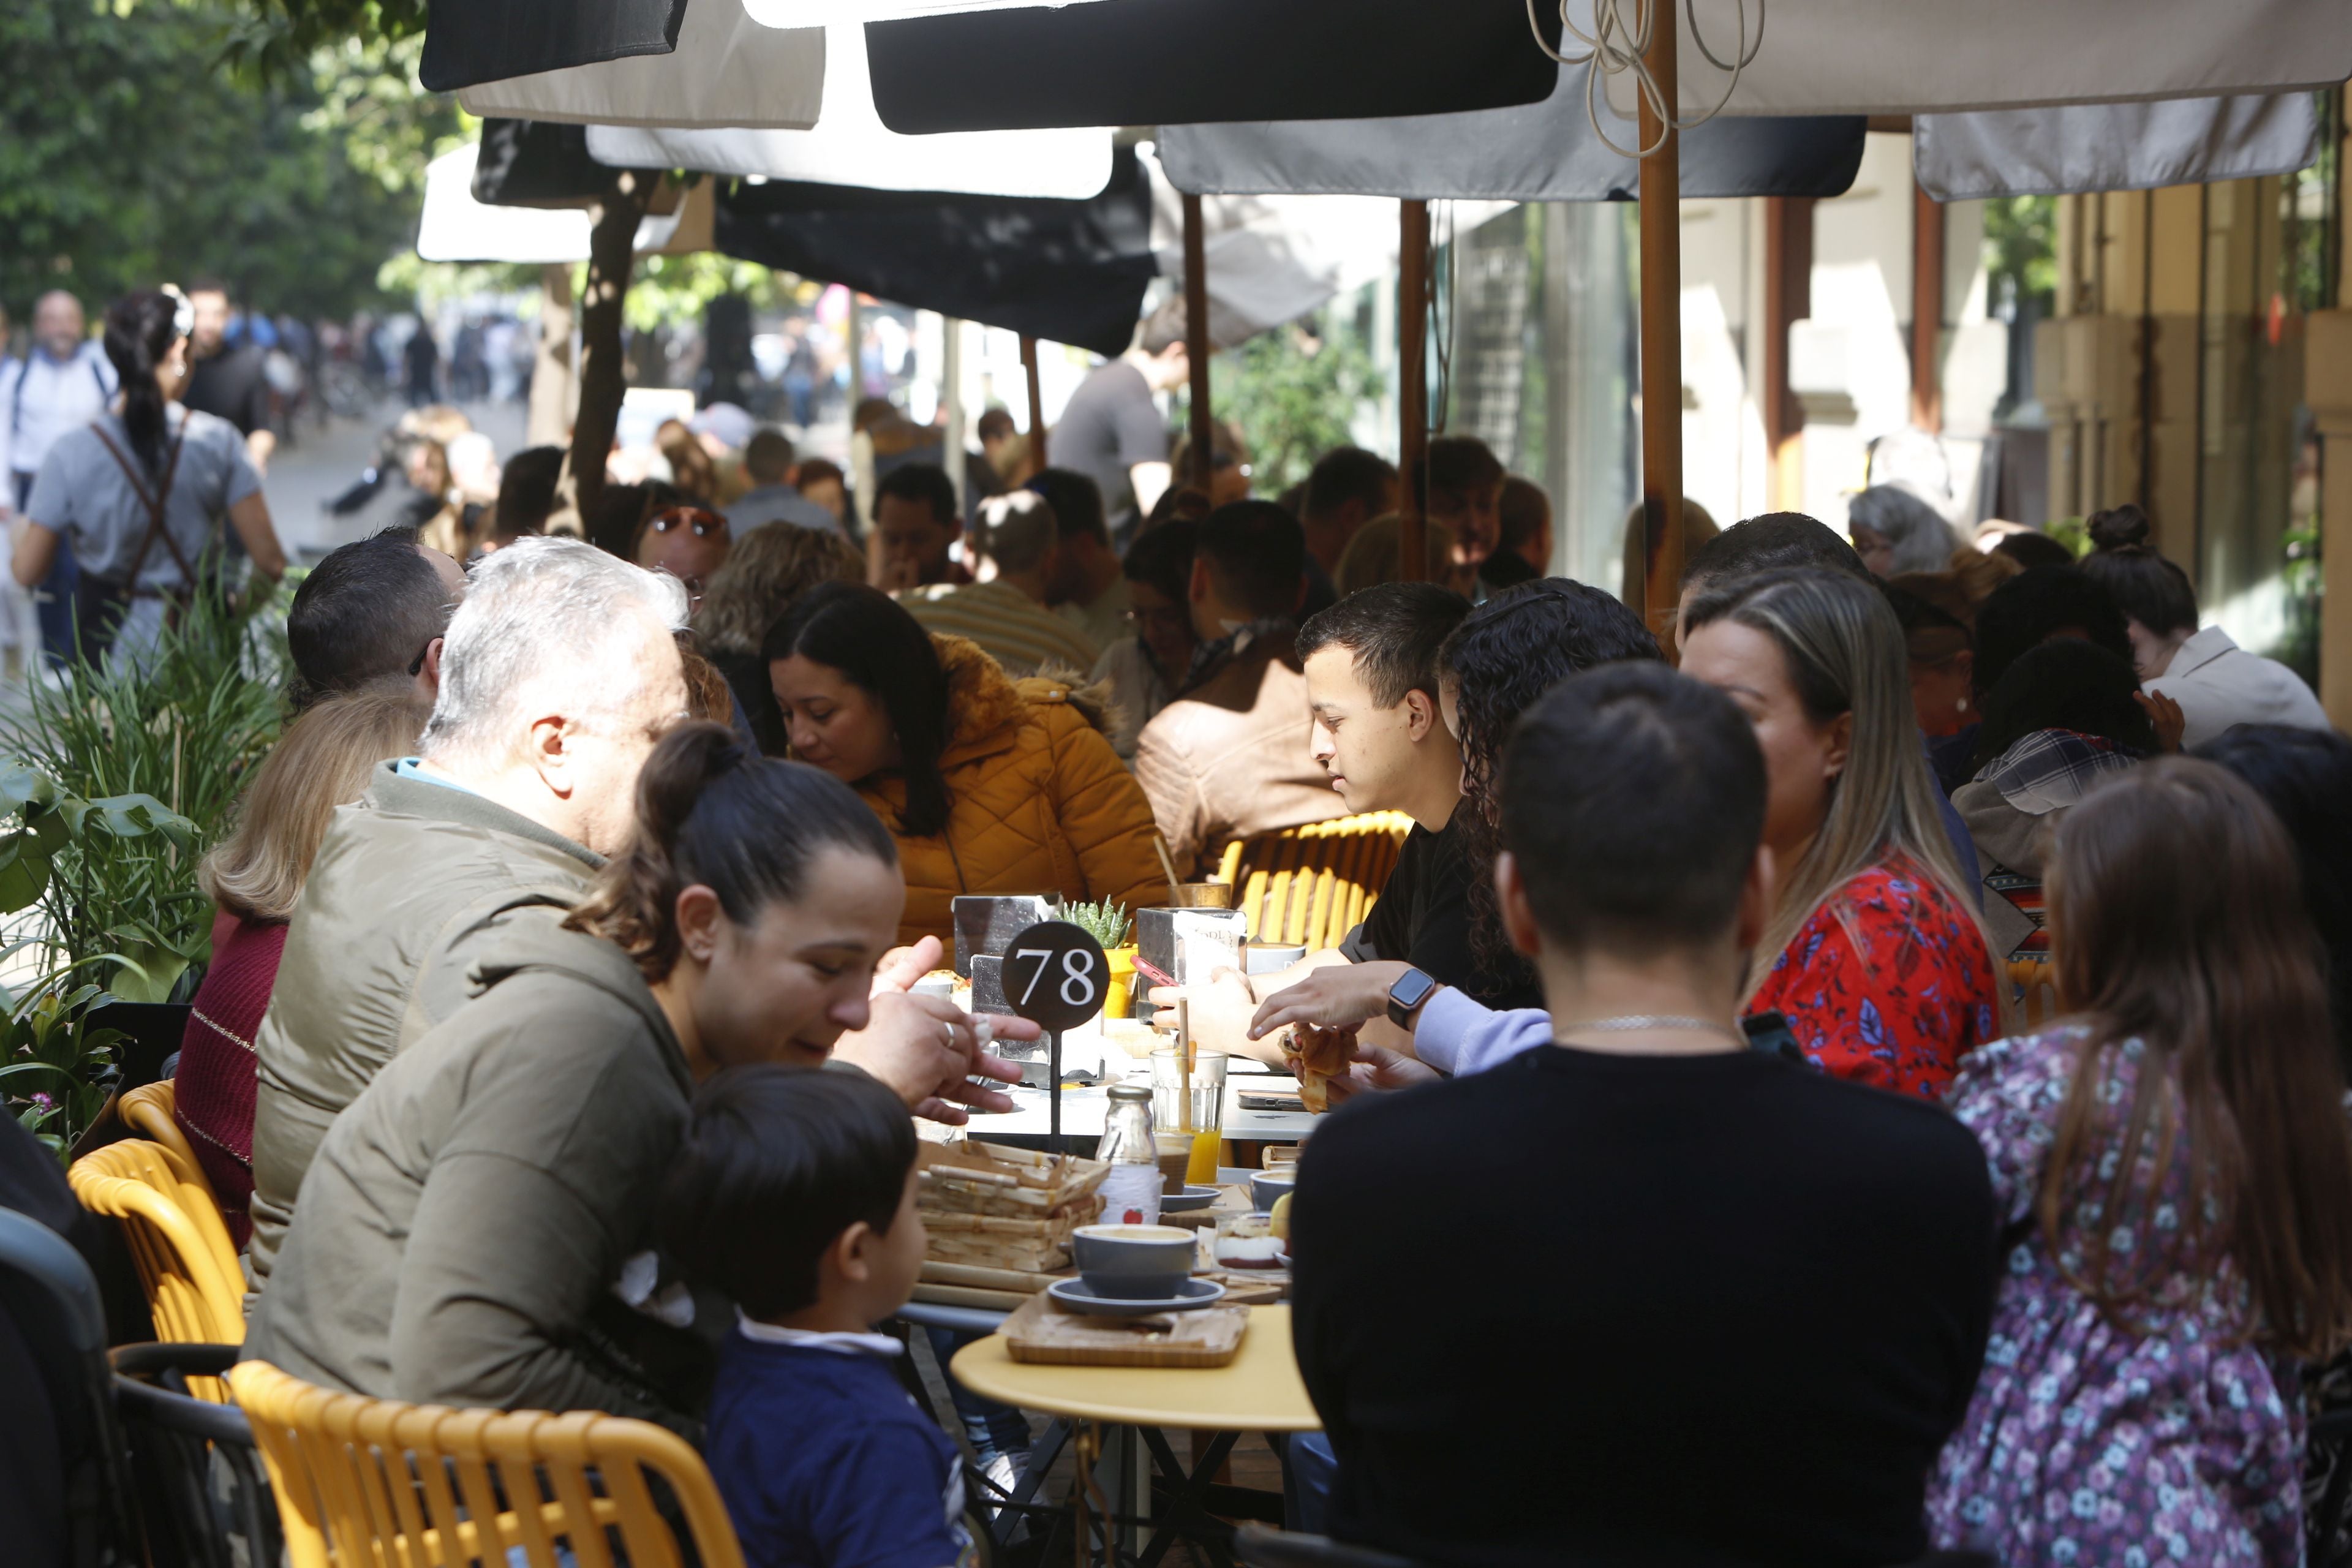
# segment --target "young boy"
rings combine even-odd
[[[926,1230],[915,1209],[917,1142],[908,1114],[893,1092],[863,1075],[760,1065],[723,1070],[699,1090],[689,1134],[662,1194],[658,1222],[664,1245],[692,1279],[733,1299],[740,1318],[722,1350],[704,1453],[752,1568],[947,1568],[974,1561],[955,1447],[904,1391],[886,1361],[902,1351],[898,1342],[868,1330],[908,1300],[926,1250]]]

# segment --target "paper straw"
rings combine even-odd
[[[1156,830],[1152,836],[1152,842],[1167,879],[1171,905],[1181,904],[1181,897],[1180,884],[1171,854],[1163,837]]]

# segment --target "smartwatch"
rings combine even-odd
[[[1438,984],[1430,974],[1410,966],[1388,992],[1387,1016],[1398,1028],[1410,1030],[1412,1016],[1437,987]]]

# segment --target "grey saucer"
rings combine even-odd
[[[1195,1211],[1207,1207],[1215,1202],[1221,1190],[1213,1185],[1188,1185],[1179,1193],[1163,1194],[1160,1206],[1163,1214]]]
[[[1188,1277],[1176,1298],[1150,1300],[1126,1300],[1097,1295],[1080,1279],[1059,1279],[1047,1287],[1047,1294],[1068,1309],[1079,1314],[1115,1317],[1139,1317],[1197,1310],[1216,1303],[1225,1293],[1225,1287],[1213,1280]]]

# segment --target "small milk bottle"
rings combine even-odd
[[[1149,1087],[1121,1082],[1108,1089],[1109,1109],[1104,1134],[1095,1157],[1111,1163],[1100,1189],[1106,1203],[1100,1224],[1156,1225],[1160,1218],[1163,1180],[1158,1162]]]

